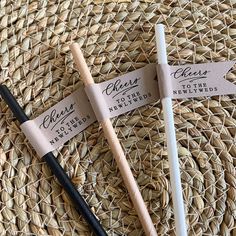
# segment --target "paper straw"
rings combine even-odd
[[[134,207],[137,212],[140,221],[144,229],[146,235],[157,236],[157,234],[154,226],[143,199],[140,192],[135,180],[133,176],[117,136],[112,126],[110,119],[105,119],[101,123],[105,136],[108,141],[110,147],[122,176],[134,206]],[[75,61],[81,74],[83,80],[86,87],[87,86],[93,84],[94,82],[84,58],[78,44],[74,43],[70,47]]]
[[[178,158],[177,145],[175,132],[173,111],[172,106],[172,100],[170,97],[166,97],[161,100],[164,114],[164,119],[167,144],[168,157],[170,168],[170,178],[172,191],[172,195],[174,210],[175,221],[176,231],[177,236],[183,236],[187,235],[185,219],[184,206],[182,192],[180,173]],[[164,26],[161,24],[157,24],[155,30],[156,39],[157,55],[159,64],[168,64],[167,59],[165,39]]]

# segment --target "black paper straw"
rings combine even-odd
[[[96,235],[101,236],[108,236],[104,230],[99,222],[92,212],[87,204],[75,187],[68,176],[60,165],[55,157],[52,152],[50,152],[43,156],[43,158],[51,170],[65,190],[70,197],[74,204],[77,211],[82,215],[93,231]],[[21,124],[22,124],[30,119],[27,116],[14,97],[9,90],[5,85],[0,85],[0,93],[2,97],[5,101],[17,119]]]

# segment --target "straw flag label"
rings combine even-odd
[[[76,91],[61,101],[39,116],[34,120],[38,126],[47,138],[50,143],[55,149],[64,143],[96,121],[96,118],[83,88],[81,88]]]
[[[199,64],[188,65],[174,66],[170,66],[170,74],[172,86],[173,94],[172,98],[186,98],[204,96],[210,96],[219,95],[232,94],[236,92],[236,86],[224,78],[228,71],[232,68],[235,63],[234,61],[230,61],[226,62],[211,63]]]
[[[157,86],[158,86],[157,82],[155,66],[153,63],[142,68],[129,73],[112,80],[104,82],[100,84],[100,88],[105,99],[110,113],[111,117],[114,117],[150,103],[158,100],[159,96]]]

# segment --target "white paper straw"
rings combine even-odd
[[[172,100],[169,96],[161,100],[164,114],[165,132],[166,132],[167,144],[168,157],[170,168],[170,178],[172,191],[172,195],[174,210],[176,233],[177,236],[186,236],[187,234],[185,219],[184,206],[182,192],[180,173],[178,158],[177,145],[175,132],[173,111],[172,108]],[[164,26],[161,24],[157,24],[155,28],[156,44],[157,50],[158,64],[168,64],[167,59],[165,39]]]

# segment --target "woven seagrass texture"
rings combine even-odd
[[[74,65],[69,47],[72,42],[79,42],[96,82],[107,80],[155,61],[156,56],[154,29],[156,23],[165,23],[168,56],[169,64],[201,63],[215,61],[235,60],[236,13],[235,0],[221,1],[184,1],[148,1],[92,1],[0,0],[0,59],[1,71],[0,82],[9,87],[30,118],[34,118],[82,85],[78,71]],[[236,100],[234,96],[215,97],[173,101],[183,191],[189,235],[236,235],[236,146],[235,142],[236,130]],[[20,130],[19,124],[3,101],[0,101],[0,235],[91,235],[90,229],[74,208],[68,197],[46,165],[36,154]],[[138,236],[143,235],[143,231],[102,131],[97,122],[55,151],[56,156],[103,225],[109,235],[123,235]],[[113,124],[122,143],[128,160],[159,235],[174,235],[175,230],[163,116],[160,101],[154,103],[113,119]],[[233,70],[227,75],[231,81],[235,81],[236,75]]]

